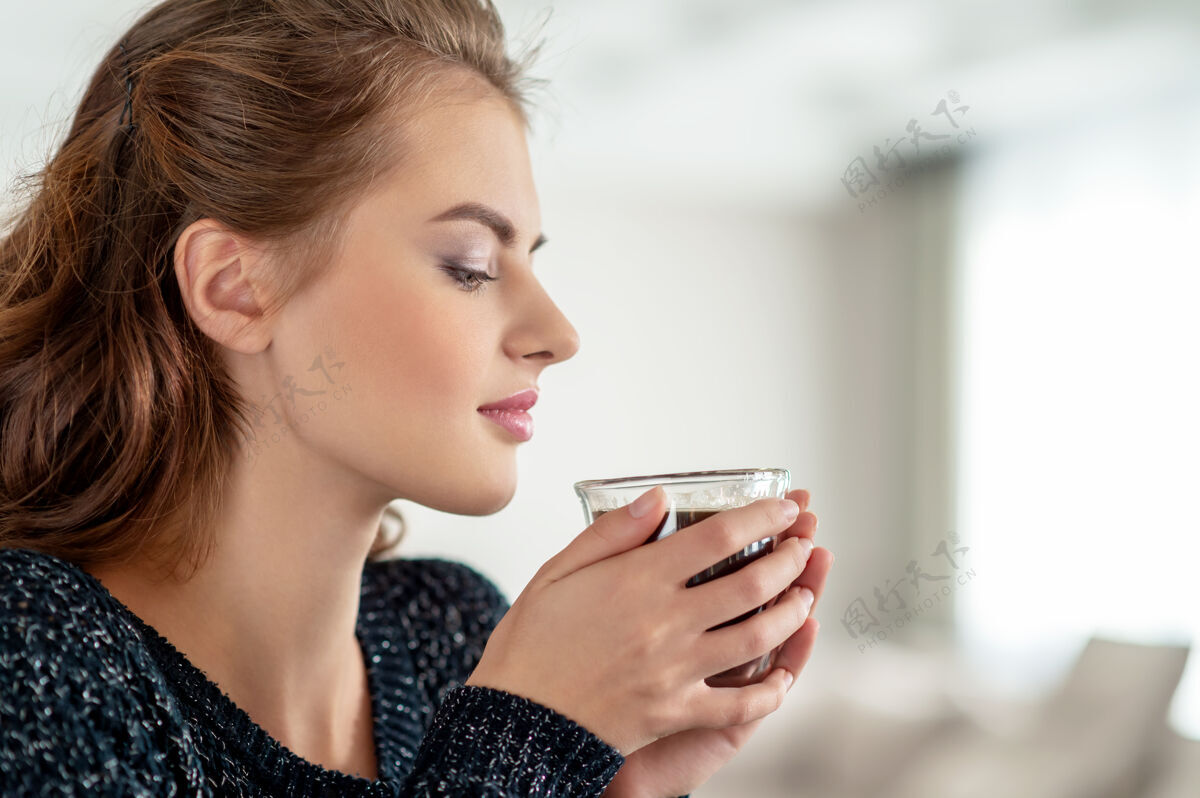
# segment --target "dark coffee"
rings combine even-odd
[[[711,566],[702,572],[691,577],[686,583],[686,587],[693,587],[734,572],[771,552],[774,547],[774,540],[769,538],[754,543],[735,554]],[[676,508],[665,513],[655,530],[647,539],[643,545],[653,542],[670,535],[683,528],[699,522],[716,514],[720,510],[710,509],[682,509]],[[711,631],[744,621],[763,610],[766,606],[761,606],[709,629]],[[607,511],[597,511],[594,518],[598,518]]]

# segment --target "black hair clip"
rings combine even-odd
[[[126,91],[126,101],[119,120],[119,125],[124,125],[127,114],[130,122],[126,128],[126,132],[132,134],[136,127],[133,122],[132,103],[132,90],[133,86],[125,43],[123,40],[119,45],[124,61],[124,72]]]

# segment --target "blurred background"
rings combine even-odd
[[[535,74],[547,80],[530,140],[547,238],[536,265],[545,286],[582,335],[579,354],[542,375],[536,437],[519,449],[522,484],[510,506],[490,518],[458,517],[397,501],[408,523],[403,556],[458,558],[486,573],[513,599],[537,569],[584,528],[573,481],[624,475],[739,467],[787,467],[821,521],[816,537],[837,559],[815,614],[822,626],[816,653],[789,696],[737,759],[694,794],[699,798],[885,796],[1194,796],[1200,793],[1200,664],[1189,654],[1200,632],[1196,502],[1200,480],[1200,313],[1200,5],[1193,0],[843,0],[499,1],[514,47],[546,37]],[[1,38],[0,161],[6,186],[51,151],[99,58],[148,2],[57,0],[7,9]]]

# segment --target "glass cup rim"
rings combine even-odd
[[[652,484],[683,482],[712,482],[741,479],[777,479],[786,475],[790,477],[789,469],[773,467],[761,467],[759,468],[745,468],[676,472],[585,480],[574,483],[576,491],[600,488],[625,487],[637,487],[639,483]]]

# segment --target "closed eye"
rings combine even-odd
[[[441,265],[441,269],[447,273],[466,291],[473,294],[481,294],[487,283],[500,279],[490,275],[486,272],[469,269],[450,261],[444,261]]]

